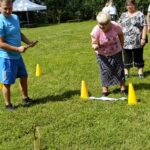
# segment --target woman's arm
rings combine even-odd
[[[92,42],[91,45],[92,43],[92,47],[95,51],[96,50],[99,48],[99,43],[97,39],[92,36],[91,37]]]
[[[146,38],[147,30],[147,26],[145,25],[142,30],[141,39],[141,45],[144,46],[146,42]]]
[[[124,37],[123,32],[119,32],[121,33],[118,33],[118,35],[122,48],[124,44]]]
[[[148,32],[150,32],[150,12],[148,12],[147,17],[147,22],[148,28]]]

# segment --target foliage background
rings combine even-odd
[[[107,1],[105,0],[40,0],[42,1],[36,0],[31,0],[34,2],[41,4],[47,5],[48,9],[47,10],[47,18],[49,23],[55,23],[66,22],[67,20],[71,20],[78,19],[85,20],[94,19],[97,13],[102,10],[102,9]],[[146,16],[147,13],[148,5],[150,4],[150,0],[136,0],[138,7],[138,9],[142,11]],[[118,11],[118,17],[124,10],[125,12],[125,0],[114,0],[114,3]]]

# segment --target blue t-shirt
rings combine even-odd
[[[17,15],[12,14],[10,17],[6,17],[2,14],[0,14],[0,37],[3,37],[4,38],[4,42],[5,42],[13,46],[19,47],[20,45],[21,47],[21,42],[20,25],[19,20],[17,16]],[[19,59],[21,55],[20,54],[19,52],[15,51],[6,50],[1,48],[0,49],[0,57],[10,59]]]

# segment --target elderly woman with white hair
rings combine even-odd
[[[96,19],[98,24],[94,27],[91,33],[92,45],[92,47],[95,51],[99,66],[100,73],[102,86],[102,92],[103,96],[108,96],[110,92],[109,91],[108,87],[111,86],[119,84],[120,86],[120,92],[126,95],[127,93],[125,85],[125,80],[123,63],[122,56],[122,47],[124,43],[123,33],[121,28],[120,25],[115,22],[111,21],[111,16],[107,13],[101,12],[97,15]]]

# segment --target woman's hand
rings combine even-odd
[[[99,47],[99,43],[97,39],[93,37],[91,37],[92,43],[92,48],[97,51],[98,50],[100,46]]]
[[[141,46],[143,47],[146,43],[146,39],[141,39]]]
[[[92,47],[94,50],[98,50],[99,48],[98,44],[93,44]]]

